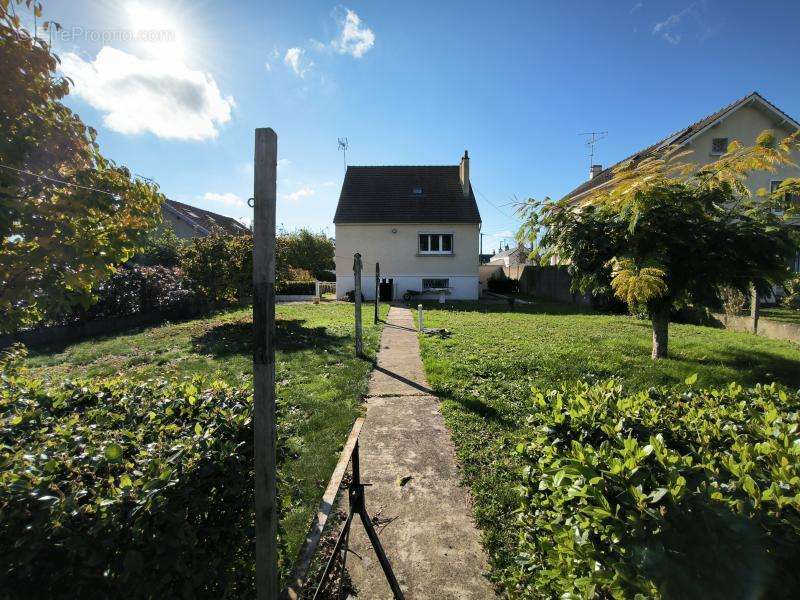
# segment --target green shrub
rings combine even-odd
[[[66,382],[53,389],[19,371],[19,348],[0,358],[0,553],[3,557],[1,598],[220,598],[253,596],[253,496],[252,399],[250,389],[199,379],[176,381],[153,380],[138,384],[124,381]],[[279,462],[285,453],[279,441]]]
[[[797,274],[785,284],[786,294],[782,300],[782,305],[788,308],[800,309],[800,274]]]
[[[788,392],[773,384],[745,390],[735,383],[724,389],[686,390],[655,388],[629,395],[614,381],[596,385],[582,384],[535,395],[535,409],[516,449],[525,466],[519,490],[523,500],[518,512],[519,549],[514,565],[503,574],[513,596],[578,598],[635,597],[693,598],[800,597],[800,439],[798,435],[799,392]]]
[[[180,267],[189,279],[191,287],[209,304],[232,302],[248,296],[252,294],[252,264],[253,240],[252,236],[243,236],[215,233],[209,236],[193,238],[181,248]]]
[[[316,283],[313,281],[287,281],[285,282],[279,282],[276,286],[276,294],[281,295],[313,295],[316,291]]]

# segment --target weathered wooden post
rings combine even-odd
[[[363,356],[362,325],[362,288],[361,284],[362,262],[360,253],[355,253],[353,266],[354,276],[354,294],[355,316],[355,350],[358,357]]]
[[[276,490],[275,355],[275,243],[277,134],[270,128],[258,128],[255,132],[253,247],[253,333],[254,446],[255,474],[256,591],[258,600],[273,600],[278,594]]]
[[[753,334],[757,334],[760,315],[760,302],[758,293],[756,289],[755,285],[751,284],[751,304],[750,308],[751,324],[751,329]]]
[[[379,304],[380,282],[380,271],[379,264],[380,263],[376,262],[375,281],[375,300],[374,319],[374,323],[377,324],[379,319]]]

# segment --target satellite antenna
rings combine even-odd
[[[343,162],[345,171],[347,167],[346,153],[349,148],[349,143],[347,137],[338,138],[338,149],[343,152]]]
[[[590,148],[589,157],[589,165],[590,171],[594,163],[595,146],[598,142],[608,136],[608,131],[594,131],[590,132],[586,132],[577,134],[586,137],[585,143]]]

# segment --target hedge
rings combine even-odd
[[[58,598],[220,598],[253,596],[253,502],[252,399],[250,389],[204,380],[129,382],[65,382],[54,389],[27,377],[16,365],[23,353],[17,348],[0,359],[0,553],[3,557],[1,597]]]
[[[313,281],[287,281],[285,282],[278,282],[276,286],[276,295],[314,295],[316,292],[316,283]]]
[[[513,595],[524,597],[644,597],[689,598],[800,597],[800,439],[798,435],[800,395],[773,384],[746,390],[734,383],[722,389],[692,390],[696,375],[687,379],[688,389],[653,388],[637,393],[626,393],[616,381],[534,393],[534,410],[528,418],[528,427],[516,447],[517,456],[525,464],[519,489],[522,499],[518,514],[519,547],[514,567],[503,575]]]

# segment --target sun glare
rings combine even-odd
[[[187,38],[180,26],[179,19],[169,12],[149,3],[135,1],[126,3],[126,11],[131,29],[133,29],[140,47],[149,54],[168,60],[183,60],[187,52]]]

